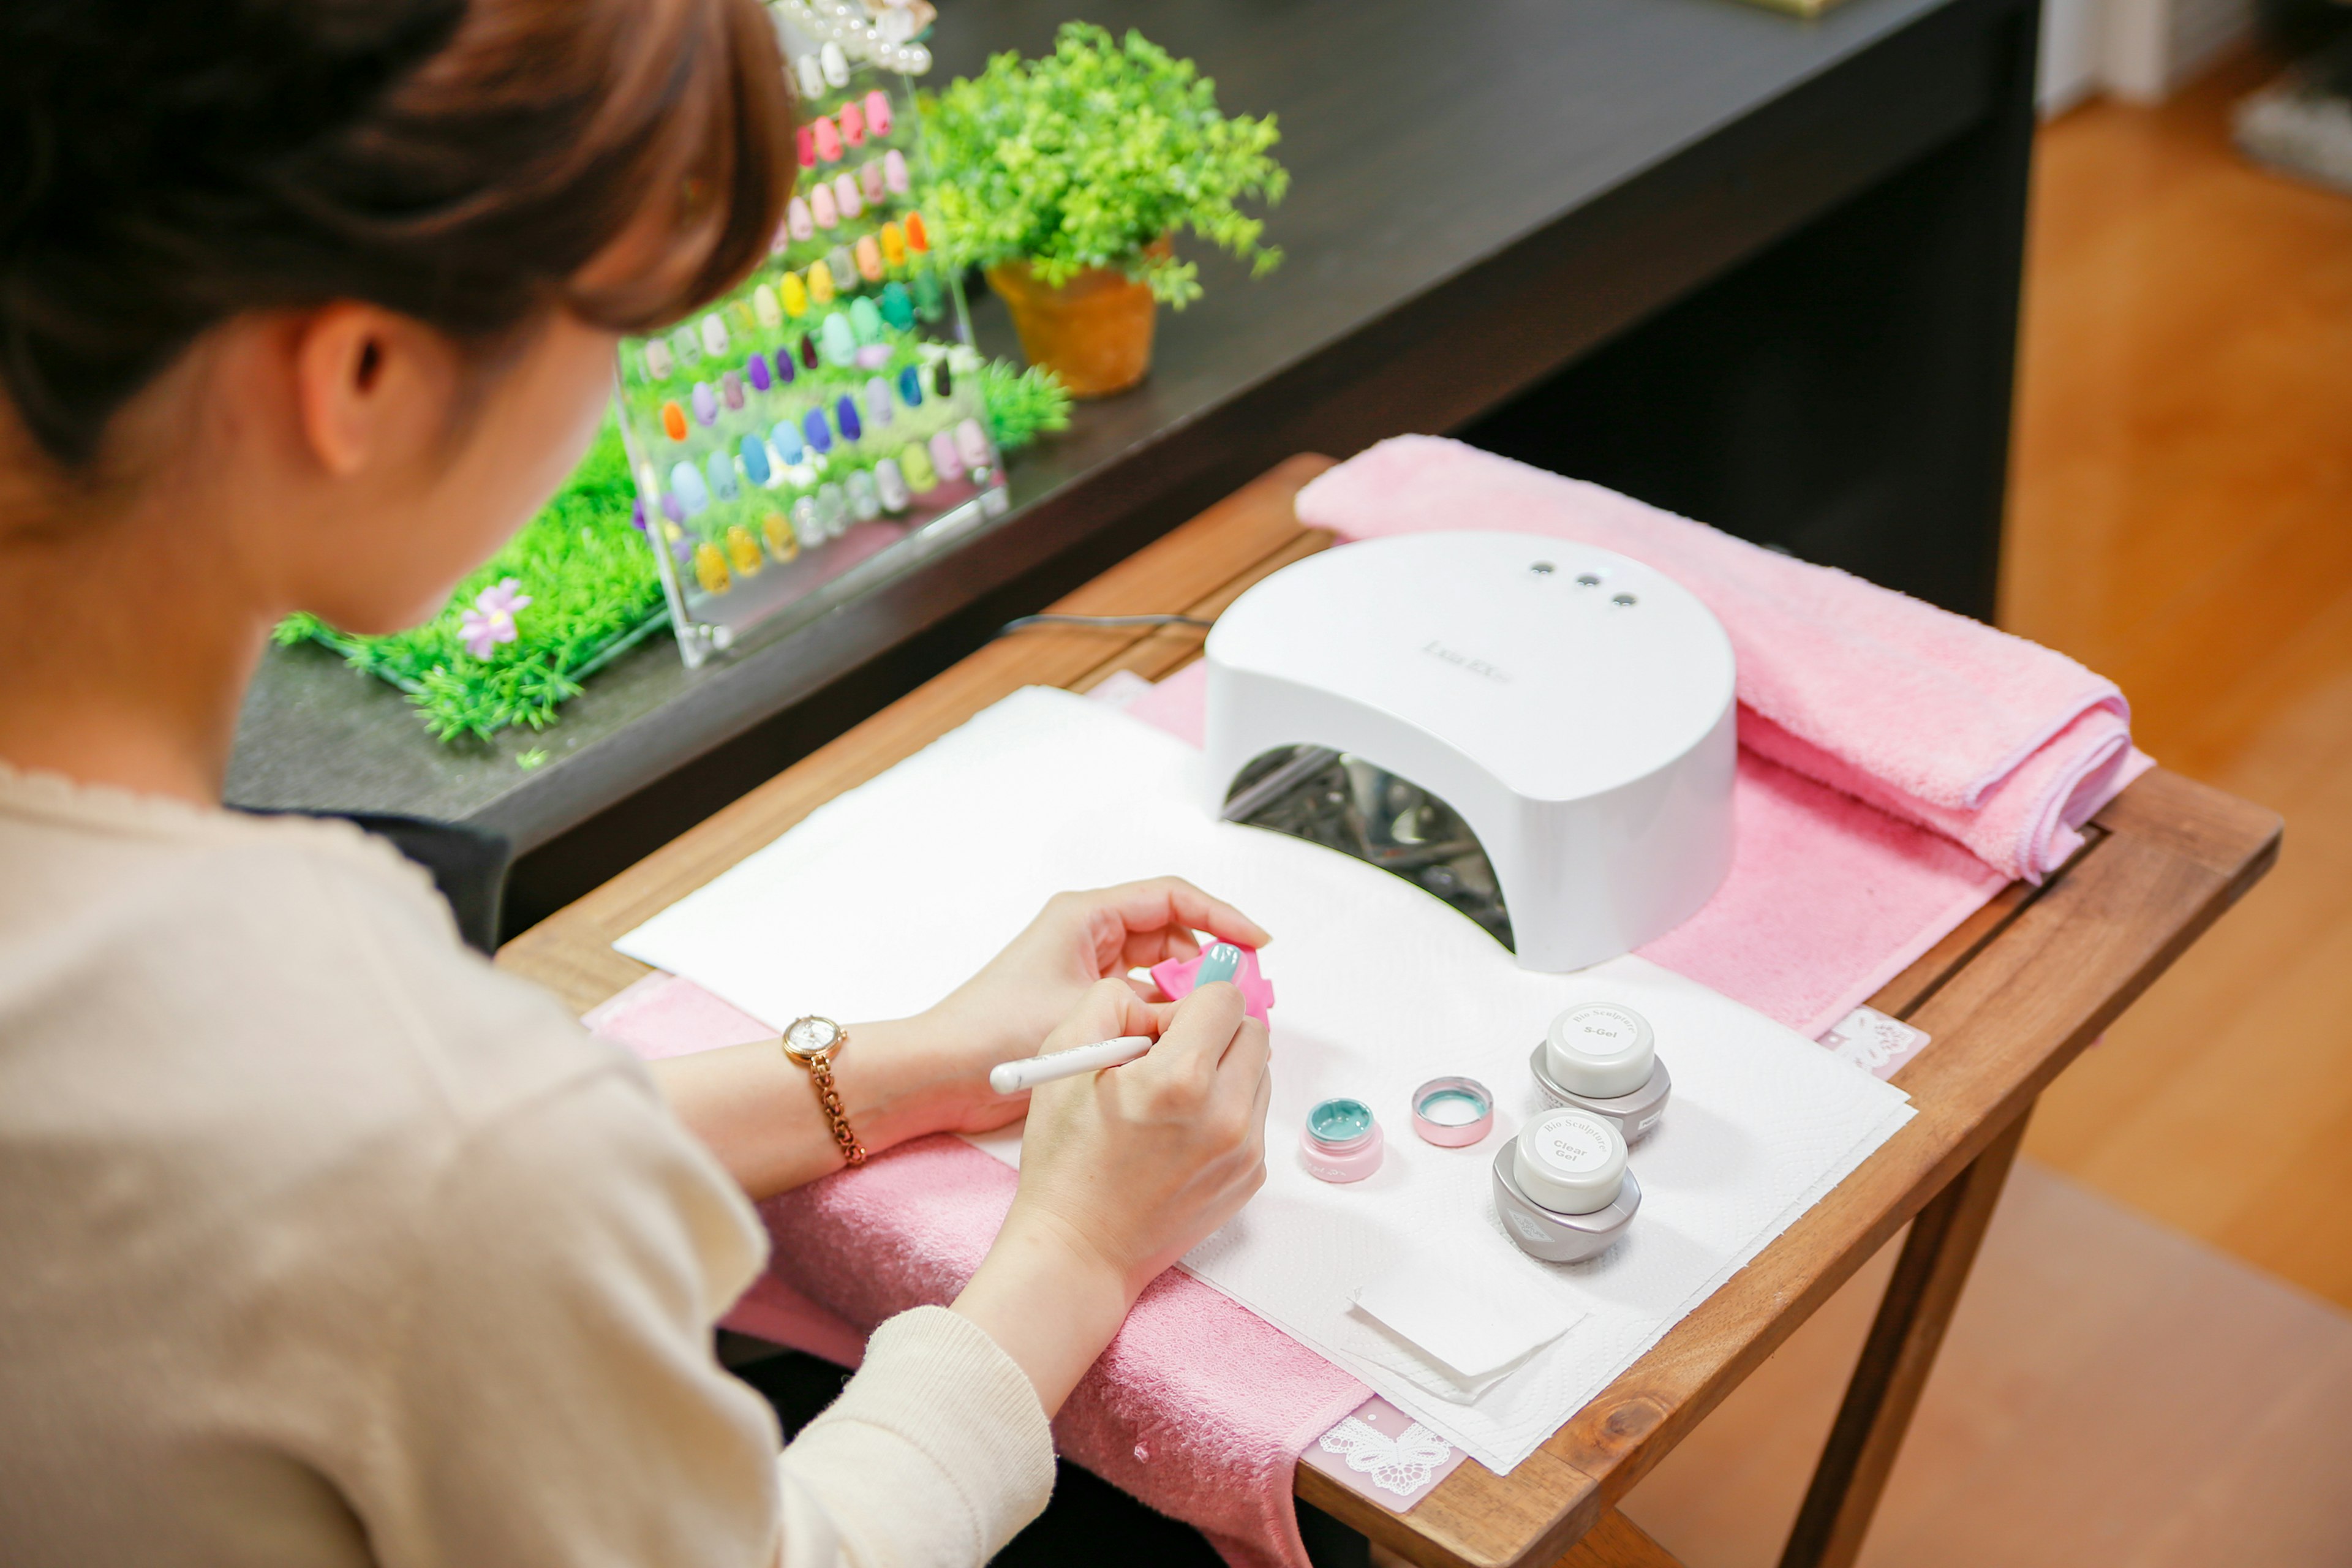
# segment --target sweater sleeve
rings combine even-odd
[[[926,1306],[891,1319],[873,1334],[862,1369],[835,1403],[802,1432],[782,1456],[784,1568],[975,1568],[990,1559],[1045,1506],[1055,1476],[1050,1428],[1034,1387],[1017,1364],[979,1327],[949,1310]]]

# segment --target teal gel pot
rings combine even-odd
[[[1381,1166],[1383,1152],[1382,1132],[1370,1107],[1359,1100],[1342,1098],[1324,1100],[1309,1110],[1302,1129],[1301,1146],[1307,1170],[1319,1180],[1336,1184],[1355,1183],[1371,1175]]]

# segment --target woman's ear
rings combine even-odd
[[[311,455],[329,477],[342,480],[399,465],[415,457],[419,438],[430,441],[446,429],[457,379],[454,353],[429,330],[377,306],[339,300],[313,310],[299,327],[294,356],[295,391],[301,432]]]

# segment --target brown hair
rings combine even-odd
[[[486,350],[557,305],[614,330],[643,331],[686,312],[738,281],[764,254],[792,186],[793,107],[772,25],[758,0],[7,0],[0,7],[0,379],[19,419],[46,453],[70,469],[90,462],[115,412],[214,324],[241,312],[357,298],[407,314]],[[651,213],[665,220],[670,244],[650,246],[641,274],[586,289],[579,277]]]

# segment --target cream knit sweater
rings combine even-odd
[[[427,879],[385,847],[338,824],[250,819],[0,771],[0,1559],[11,1564],[979,1564],[1042,1508],[1054,1477],[1048,1425],[1026,1377],[982,1331],[951,1312],[926,1308],[883,1325],[844,1396],[782,1454],[770,1409],[712,1362],[709,1330],[763,1261],[764,1236],[742,1194],[668,1113],[638,1065],[585,1035],[551,999],[465,952]]]

